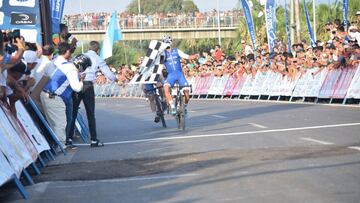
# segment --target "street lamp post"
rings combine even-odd
[[[220,22],[220,13],[219,6],[220,8],[219,4],[219,0],[217,0],[217,8],[218,18],[217,16],[218,20],[217,19],[218,23],[218,38],[219,44],[221,47],[221,37]]]

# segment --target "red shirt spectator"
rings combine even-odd
[[[216,45],[215,48],[215,57],[214,57],[216,62],[221,62],[221,59],[223,54],[221,50],[220,45]]]

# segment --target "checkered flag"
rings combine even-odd
[[[152,40],[149,45],[146,55],[141,65],[140,66],[140,73],[135,75],[133,79],[131,80],[130,84],[156,83],[162,73],[162,69],[164,68],[162,64],[165,56],[164,55],[164,50],[171,45],[156,40]]]

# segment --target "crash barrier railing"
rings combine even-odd
[[[152,18],[137,17],[133,18],[119,18],[119,25],[123,30],[142,29],[162,29],[185,28],[218,28],[218,21],[216,16],[211,16],[203,18],[189,17],[180,17]],[[84,18],[78,17],[74,17],[62,21],[69,26],[69,31],[94,31],[96,30],[105,31],[107,23],[104,19],[101,18],[92,20],[89,22],[85,21]],[[220,18],[220,27],[238,27],[242,17],[232,16],[225,16]]]
[[[192,98],[214,98],[249,99],[298,101],[327,102],[331,103],[338,102],[345,104],[349,103],[349,98],[358,103],[360,96],[360,65],[356,67],[348,67],[336,69],[325,68],[321,69],[317,68],[309,69],[304,72],[300,72],[292,78],[272,71],[263,72],[259,71],[254,76],[245,74],[243,76],[227,75],[220,77],[211,76],[195,77],[188,78],[188,82],[192,85]],[[140,85],[133,85],[119,86],[115,84],[103,84],[95,86],[95,93],[97,97],[140,97],[144,96]]]
[[[40,175],[40,169],[46,166],[46,161],[54,161],[57,151],[54,147],[59,147],[65,155],[66,153],[61,144],[32,99],[30,99],[29,106],[41,122],[37,124],[23,104],[19,100],[16,104],[17,116],[15,117],[7,108],[0,104],[0,187],[10,181],[14,181],[21,195],[26,200],[29,196],[20,179],[22,175],[27,183],[31,186],[34,182],[29,171],[31,169],[35,175]],[[77,120],[77,128],[83,140],[89,137],[87,128],[80,113]],[[45,136],[38,127],[40,123],[45,127],[50,136]],[[50,142],[55,143],[55,145],[49,145]]]

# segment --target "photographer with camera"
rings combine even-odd
[[[60,25],[60,42],[66,42],[70,44],[71,49],[71,53],[75,53],[74,52],[77,46],[78,41],[70,32],[69,34],[68,27],[68,26],[62,23]]]
[[[72,113],[72,95],[73,91],[78,92],[82,91],[83,85],[83,81],[85,77],[85,74],[81,75],[79,82],[79,74],[77,69],[74,64],[69,61],[72,55],[71,50],[71,46],[65,42],[61,42],[58,47],[59,51],[59,55],[54,62],[56,69],[51,75],[50,79],[41,92],[40,97],[44,112],[48,122],[54,131],[60,141],[68,147],[73,148],[72,142],[67,142],[66,137],[66,132],[69,128],[69,124],[71,123]]]

